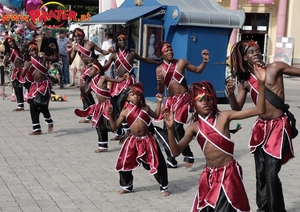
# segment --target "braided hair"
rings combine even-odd
[[[212,98],[213,102],[213,112],[215,113],[219,112],[219,110],[217,106],[217,101],[216,92],[213,86],[210,82],[206,81],[202,81],[200,82],[196,82],[192,84],[189,88],[188,92],[189,94],[189,98],[190,112],[192,112],[192,115],[189,121],[189,122],[193,122],[198,120],[198,115],[195,109],[195,98],[200,94],[198,93],[203,93]]]
[[[237,76],[238,81],[240,82],[248,79],[250,75],[250,74],[249,70],[253,68],[252,67],[247,61],[246,62],[243,58],[246,54],[249,47],[254,46],[258,46],[258,44],[252,40],[248,40],[244,41],[240,41],[233,45],[231,51],[231,58],[230,56],[231,64],[231,71],[233,75],[233,76]]]

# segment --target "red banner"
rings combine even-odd
[[[274,0],[248,0],[248,3],[257,4],[274,4]]]

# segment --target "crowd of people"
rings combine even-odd
[[[85,32],[77,27],[72,33],[72,39],[63,31],[59,32],[58,39],[52,37],[51,29],[46,31],[40,47],[33,41],[19,47],[15,40],[9,37],[5,40],[5,67],[10,60],[13,65],[12,82],[17,98],[17,108],[12,111],[24,111],[23,86],[28,89],[28,100],[33,129],[30,135],[41,135],[42,131],[39,118],[41,112],[48,125],[48,132],[52,132],[55,127],[48,108],[52,87],[54,81],[61,85],[68,84],[75,86],[75,75],[78,70],[81,74],[78,86],[84,108],[73,111],[77,116],[85,118],[79,123],[91,123],[96,130],[98,137],[96,153],[108,152],[108,132],[114,133],[122,145],[115,167],[120,177],[120,194],[130,193],[133,189],[133,176],[132,171],[141,165],[155,177],[163,196],[171,195],[168,189],[168,168],[177,168],[177,155],[183,154],[186,168],[190,168],[194,162],[194,156],[189,144],[195,137],[205,155],[206,163],[199,180],[197,192],[191,211],[195,212],[226,211],[250,211],[249,201],[242,180],[242,168],[234,157],[234,143],[230,138],[230,121],[259,116],[253,127],[250,139],[250,152],[254,154],[256,173],[256,200],[258,211],[285,212],[285,207],[281,183],[278,176],[281,166],[294,156],[292,140],[299,133],[295,127],[295,119],[284,103],[284,94],[283,75],[300,76],[300,69],[292,67],[282,62],[276,62],[266,65],[262,60],[262,54],[258,45],[252,41],[240,41],[233,46],[231,53],[232,74],[237,78],[228,80],[226,86],[232,110],[222,111],[218,110],[216,93],[212,84],[207,81],[196,82],[189,86],[185,76],[185,70],[201,74],[210,60],[209,51],[205,49],[201,51],[200,63],[196,66],[185,59],[175,59],[172,45],[164,41],[159,42],[153,52],[160,60],[142,57],[135,52],[127,48],[127,34],[120,32],[109,34],[109,40],[101,48],[85,38]],[[137,83],[133,69],[134,60],[157,65],[156,71],[157,87],[157,106],[153,110],[146,102],[143,93],[143,83]],[[251,108],[242,110],[248,91],[255,105]],[[96,56],[95,50],[106,56],[102,66]],[[154,120],[164,120],[164,127],[160,129],[152,124]],[[167,157],[166,161],[159,146],[164,146]],[[169,94],[165,100],[163,94],[166,88]],[[234,92],[238,79],[238,95]],[[73,70],[70,82],[69,66]],[[92,92],[96,94],[97,102],[93,98]],[[62,67],[56,65],[60,59]]]

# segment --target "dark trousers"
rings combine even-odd
[[[39,119],[40,113],[42,113],[46,122],[49,124],[53,124],[53,120],[52,119],[48,108],[48,104],[42,104],[35,102],[32,98],[30,101],[29,99],[30,109],[31,118],[33,126],[33,131],[36,131],[41,130],[40,122]]]
[[[231,204],[229,203],[225,194],[223,190],[224,189],[221,189],[215,209],[209,206],[206,207],[199,212],[236,212],[237,210],[233,208]]]
[[[82,99],[83,107],[83,109],[85,109],[89,107],[91,105],[95,104],[95,101],[91,93],[90,93],[86,96],[84,96],[86,97]],[[85,91],[88,88],[89,84],[90,83],[92,78],[87,76],[85,82],[85,84],[83,88]],[[90,116],[86,118],[90,120],[91,118]]]
[[[24,103],[23,88],[23,84],[21,83],[16,79],[13,82],[12,80],[12,85],[14,89],[15,95],[17,100],[18,108],[24,108]]]
[[[60,55],[62,60],[63,65],[62,70],[62,83],[65,84],[69,84],[70,82],[69,66],[67,58],[67,56]]]
[[[108,149],[108,132],[111,132],[112,130],[109,123],[109,120],[105,119],[107,118],[102,117],[102,121],[100,126],[98,127],[96,127],[96,129],[98,137],[98,145],[99,149]]]
[[[160,185],[160,190],[163,191],[167,191],[168,189],[168,177],[166,163],[162,154],[159,147],[158,146],[159,162],[158,171],[154,176],[156,180]],[[132,171],[119,171],[120,179],[119,184],[120,182],[120,185],[123,189],[128,191],[132,191],[133,187],[133,178]],[[142,163],[143,167],[147,170],[150,170],[150,168],[148,164],[144,163]]]
[[[165,137],[164,142],[161,144],[163,145],[167,155],[167,162],[170,166],[175,167],[177,166],[177,162],[175,158],[175,157],[172,156],[171,151],[169,144],[166,126],[164,123],[164,127],[165,135],[164,132],[162,136]],[[184,137],[185,131],[183,126],[184,125],[176,122],[175,123],[175,137],[177,142],[178,142]],[[184,162],[194,163],[194,157],[189,145],[183,150],[182,154],[184,157]],[[159,140],[161,141],[160,138]]]
[[[282,163],[282,159],[277,159],[264,152],[260,145],[255,151],[254,155],[256,171],[256,202],[259,209],[266,212],[286,212],[285,207],[281,182],[278,175],[281,169]],[[284,134],[282,152],[282,158],[288,147],[288,138],[285,132]]]

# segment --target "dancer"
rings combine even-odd
[[[195,136],[206,158],[206,166],[203,170],[199,180],[197,193],[191,211],[195,212],[222,211],[230,212],[243,211],[250,211],[250,208],[246,192],[242,182],[242,168],[234,158],[234,143],[230,138],[230,131],[229,127],[232,120],[239,120],[265,113],[265,94],[264,90],[265,74],[265,63],[258,62],[255,66],[254,73],[258,81],[258,89],[260,93],[258,97],[258,101],[256,107],[247,109],[240,111],[229,110],[225,111],[218,111],[216,93],[212,85],[208,81],[203,81],[199,83],[193,83],[190,87],[189,92],[190,96],[189,103],[191,108],[194,112],[191,118],[192,123],[187,128],[184,137],[177,143],[175,139],[174,117],[172,108],[164,108],[163,115],[168,131],[168,137],[173,156],[178,156],[194,138]]]
[[[274,62],[266,66],[266,79],[265,83],[266,95],[266,112],[258,117],[253,127],[250,139],[250,152],[254,154],[255,165],[256,169],[256,202],[258,207],[258,211],[263,211],[282,212],[286,211],[284,201],[281,182],[278,175],[282,165],[290,159],[294,157],[292,142],[292,138],[296,136],[298,132],[295,127],[296,121],[293,116],[288,110],[288,105],[284,104],[284,84],[283,75],[300,76],[300,68],[294,68],[283,62]],[[229,93],[230,105],[233,110],[241,110],[245,102],[248,91],[254,103],[258,102],[256,100],[258,92],[257,80],[253,74],[254,63],[262,60],[262,53],[258,44],[253,41],[240,41],[233,46],[231,52],[231,63],[234,73],[239,81],[237,97],[234,93],[235,85],[235,80],[229,80],[227,84],[227,89]]]
[[[133,70],[133,64],[135,59],[147,63],[154,64],[158,64],[160,62],[142,57],[133,51],[129,51],[126,46],[127,44],[127,37],[123,32],[119,32],[114,35],[113,41],[116,43],[116,52],[112,53],[107,61],[103,67],[106,71],[110,66],[112,62],[114,62],[118,77],[122,77],[125,73],[129,73],[130,77],[121,83],[113,83],[110,88],[111,96],[111,102],[114,108],[114,118],[117,119],[122,109],[126,99],[124,98],[127,94],[127,89],[132,85],[136,83],[136,79]],[[118,140],[125,137],[125,132],[124,128],[119,128],[116,134],[117,137],[111,140]],[[126,128],[126,123],[122,126]]]
[[[95,127],[98,135],[98,148],[94,153],[106,152],[108,149],[108,132],[112,131],[109,122],[109,117],[106,111],[106,107],[110,105],[110,95],[107,83],[110,82],[119,83],[125,80],[129,76],[126,74],[122,77],[115,79],[109,77],[105,75],[101,68],[99,63],[91,64],[90,75],[92,78],[91,82],[86,90],[83,89],[83,86],[80,87],[81,93],[83,97],[91,93],[91,91],[94,91],[99,102],[90,106],[84,110],[75,109],[74,113],[78,116],[83,117],[91,116],[92,126]]]
[[[133,179],[132,170],[136,169],[142,162],[144,168],[148,169],[150,174],[155,176],[155,178],[160,185],[160,189],[163,196],[169,196],[168,185],[167,170],[165,160],[155,139],[149,130],[149,127],[151,123],[151,117],[156,118],[159,116],[161,109],[161,104],[163,96],[160,94],[156,94],[157,102],[157,106],[154,112],[146,103],[143,94],[143,85],[139,83],[131,86],[129,89],[127,97],[127,101],[115,124],[112,107],[108,107],[109,121],[112,128],[114,130],[121,126],[124,120],[126,120],[130,128],[131,133],[126,139],[119,154],[117,161],[116,169],[120,175],[120,185],[123,189],[119,191],[119,194],[124,194],[132,191],[133,187]]]
[[[156,47],[156,54],[162,58],[163,62],[156,70],[156,74],[158,86],[157,87],[159,93],[164,93],[165,85],[168,90],[168,96],[164,104],[165,108],[171,107],[175,117],[176,139],[178,142],[183,137],[185,132],[183,125],[187,123],[188,114],[189,110],[188,105],[188,101],[189,97],[187,91],[188,91],[187,82],[185,76],[185,69],[186,69],[192,72],[200,74],[204,69],[209,61],[209,53],[206,49],[201,52],[202,60],[201,64],[197,67],[193,65],[188,61],[184,59],[177,60],[173,58],[174,54],[172,46],[168,42],[161,41]],[[169,146],[167,142],[167,135],[162,131],[156,130],[157,135],[163,142],[164,147],[167,155],[167,163],[169,168],[177,168],[177,162],[175,158],[171,154],[169,150]],[[191,167],[194,161],[194,157],[192,151],[188,145],[183,152],[185,165],[187,168]]]
[[[75,28],[77,29],[74,29],[73,34],[74,40],[76,44],[74,45],[70,42],[67,44],[68,60],[69,65],[71,65],[77,53],[80,56],[85,66],[82,70],[81,73],[81,80],[85,85],[84,90],[88,89],[87,88],[87,85],[90,83],[91,79],[90,72],[88,64],[92,63],[97,61],[96,56],[94,50],[95,50],[99,52],[104,55],[105,55],[109,54],[111,50],[107,51],[103,50],[93,42],[86,40],[85,39],[85,34],[83,30],[79,28]],[[82,99],[83,105],[83,109],[87,108],[91,105],[95,104],[94,98],[93,98],[92,94],[89,94]],[[81,123],[89,123],[91,120],[91,116],[87,117],[83,120],[79,121]],[[102,65],[101,68],[102,70]]]
[[[24,106],[23,85],[28,90],[30,86],[30,82],[25,79],[27,78],[22,77],[22,72],[24,64],[25,58],[24,54],[23,49],[18,47],[16,42],[13,38],[9,37],[5,39],[4,44],[5,50],[4,67],[8,67],[9,62],[11,62],[13,66],[13,72],[11,76],[12,85],[16,95],[17,103],[17,108],[12,110],[15,111],[24,111]]]
[[[33,132],[30,133],[30,135],[38,135],[42,134],[39,118],[40,113],[43,113],[44,118],[48,125],[48,132],[53,131],[54,124],[50,114],[48,106],[49,106],[49,102],[51,95],[51,83],[48,77],[48,71],[46,67],[46,62],[49,61],[53,62],[58,60],[58,53],[56,47],[54,43],[49,44],[49,47],[53,49],[54,55],[50,57],[45,55],[43,52],[39,53],[37,43],[31,42],[28,46],[28,56],[25,62],[24,67],[22,74],[23,78],[27,73],[32,75],[34,81],[32,83],[29,90],[28,95],[28,102],[30,106],[30,110],[31,118],[33,126]]]

